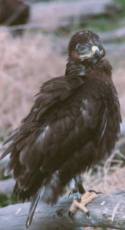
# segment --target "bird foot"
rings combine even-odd
[[[89,191],[88,191],[82,195],[80,200],[74,200],[70,207],[69,211],[69,215],[71,216],[75,214],[77,211],[77,210],[81,210],[83,212],[87,215],[89,216],[89,211],[86,206],[86,205],[92,201],[92,200],[96,198],[98,193],[94,192],[96,191],[91,190]]]

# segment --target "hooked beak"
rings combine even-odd
[[[83,61],[86,59],[92,58],[95,57],[99,58],[99,59],[104,56],[105,53],[103,49],[99,49],[99,47],[95,45],[94,45],[92,46],[91,46],[90,50],[87,52],[81,53],[80,56],[80,60]]]

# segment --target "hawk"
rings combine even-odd
[[[120,129],[120,124],[121,120],[120,109],[117,93],[112,80],[112,68],[109,62],[105,57],[105,50],[98,35],[91,31],[81,31],[72,36],[68,48],[68,60],[64,76],[54,78],[46,82],[42,85],[29,114],[23,120],[21,124],[10,137],[8,140],[8,146],[3,154],[1,158],[10,153],[10,169],[12,169],[16,182],[15,191],[22,200],[32,198],[31,206],[27,222],[27,226],[31,223],[32,217],[40,197],[41,188],[42,190],[41,199],[48,203],[55,203],[64,191],[65,186],[69,183],[72,178],[76,178],[76,186],[81,193],[84,193],[84,188],[78,179],[80,174],[91,167],[105,156],[111,154],[118,137]]]

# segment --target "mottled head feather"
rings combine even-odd
[[[72,36],[71,40],[70,40],[68,49],[69,53],[73,50],[74,50],[76,46],[78,43],[82,44],[91,43],[89,42],[93,43],[98,42],[98,43],[102,43],[101,40],[97,34],[91,31],[85,30],[87,31],[82,31],[78,32]]]
[[[95,63],[99,60],[105,55],[105,51],[103,47],[102,42],[99,36],[95,33],[87,30],[88,31],[82,31],[78,32],[74,35],[72,37],[69,43],[68,50],[69,57],[74,60],[79,61],[89,60],[93,62],[91,63]]]

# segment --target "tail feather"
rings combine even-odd
[[[30,228],[29,227],[31,224],[33,219],[34,213],[36,209],[38,203],[40,199],[41,187],[34,196],[31,202],[31,203],[28,215],[26,222],[26,228]]]

